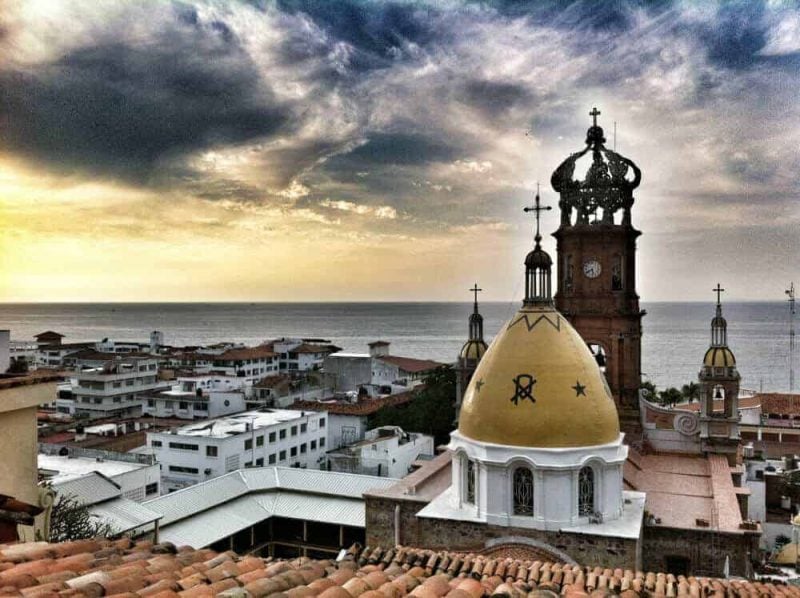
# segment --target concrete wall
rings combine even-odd
[[[367,424],[367,417],[363,416],[330,414],[328,430],[328,446],[329,450],[339,448],[363,440],[366,432]]]
[[[394,515],[396,506],[400,506],[400,544],[437,550],[462,551],[480,551],[487,547],[487,543],[515,537],[528,539],[538,544],[545,557],[550,553],[551,559],[560,560],[559,553],[564,553],[579,564],[596,564],[604,567],[637,569],[638,542],[634,540],[499,526],[471,522],[418,518],[415,513],[425,506],[425,502],[397,501],[389,499],[366,497],[366,533],[365,544],[371,546],[393,546],[395,541]]]
[[[334,384],[337,391],[342,392],[357,390],[362,385],[370,384],[372,377],[372,360],[369,356],[340,357],[335,354],[326,358],[324,362],[324,369],[326,374],[330,374],[334,376],[335,380]]]

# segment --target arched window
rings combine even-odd
[[[534,512],[534,490],[533,473],[528,467],[519,467],[514,471],[513,478],[513,515],[533,516]]]
[[[579,516],[587,516],[591,515],[595,512],[594,499],[595,495],[594,472],[591,467],[585,466],[579,471],[578,491],[579,495],[578,500],[578,511]]]
[[[473,504],[475,503],[476,473],[474,460],[468,459],[466,460],[465,483],[465,495],[464,499],[466,503]]]

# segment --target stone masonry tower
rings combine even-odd
[[[560,195],[559,207],[561,214],[560,228],[553,234],[557,241],[558,277],[555,299],[556,308],[566,316],[590,347],[604,373],[618,407],[622,429],[629,434],[640,432],[638,396],[641,379],[641,318],[646,313],[640,310],[636,284],[636,239],[641,233],[631,225],[631,209],[634,202],[633,191],[640,183],[642,173],[632,161],[606,148],[603,130],[597,123],[599,112],[595,107],[590,113],[594,124],[588,129],[585,149],[569,156],[553,173],[550,183]]]

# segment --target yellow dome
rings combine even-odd
[[[549,448],[591,446],[604,444],[617,440],[620,431],[617,410],[605,379],[585,342],[567,320],[551,306],[524,306],[495,338],[475,371],[465,394],[459,417],[459,433],[474,440],[505,445]]]
[[[704,366],[709,367],[735,367],[736,363],[733,352],[727,347],[710,347],[707,351],[704,357]]]
[[[465,343],[460,353],[460,359],[476,360],[480,360],[487,350],[487,346],[485,342],[480,340],[470,340]]]

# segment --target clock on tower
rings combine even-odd
[[[603,130],[597,123],[599,112],[595,107],[590,113],[594,122],[588,130],[585,149],[569,156],[553,173],[550,183],[560,196],[561,223],[554,235],[557,241],[558,276],[555,300],[557,309],[566,316],[591,348],[604,372],[617,404],[623,429],[630,433],[640,430],[638,402],[641,372],[641,319],[644,314],[640,309],[636,289],[635,265],[636,239],[641,233],[631,225],[631,209],[634,202],[633,191],[640,183],[642,173],[632,161],[606,148]]]

